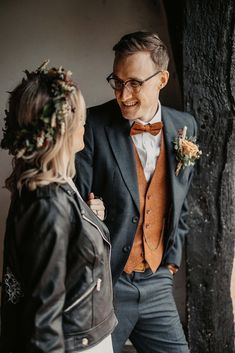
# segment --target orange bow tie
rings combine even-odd
[[[144,125],[136,122],[131,126],[130,132],[130,136],[131,136],[145,132],[147,132],[155,136],[158,134],[163,127],[163,123],[162,122],[158,122],[151,124]]]

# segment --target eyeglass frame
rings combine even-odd
[[[143,80],[133,79],[129,79],[125,81],[122,80],[118,78],[115,78],[115,75],[114,77],[112,72],[106,79],[107,81],[110,85],[112,89],[114,89],[116,91],[122,91],[126,86],[129,82],[134,81],[138,82],[139,85],[136,87],[131,87],[133,91],[137,90],[138,89],[140,90],[143,84],[147,81],[154,77],[161,72],[163,72],[163,70],[159,70],[152,75]],[[112,79],[119,81],[122,86],[120,89],[118,89],[114,87],[110,84],[110,81]],[[128,87],[127,88],[128,90]]]

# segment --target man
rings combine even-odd
[[[114,303],[119,323],[113,334],[114,353],[121,353],[128,336],[138,352],[151,353],[189,352],[172,294],[172,283],[173,275],[180,266],[183,244],[187,229],[185,222],[187,211],[186,197],[192,176],[192,165],[180,170],[178,161],[177,163],[173,142],[186,125],[188,136],[196,136],[196,124],[193,116],[162,106],[159,101],[159,92],[166,86],[169,76],[167,69],[169,60],[166,47],[156,34],[147,32],[137,32],[126,35],[114,46],[115,56],[113,72],[107,79],[114,91],[116,99],[88,110],[88,115],[85,136],[85,148],[77,157],[77,185],[83,197],[88,200],[90,191],[103,199],[106,210],[105,222],[111,233],[112,253],[111,263],[114,282]]]

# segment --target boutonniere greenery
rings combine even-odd
[[[176,153],[176,160],[178,161],[175,172],[176,176],[178,176],[180,171],[186,167],[194,165],[197,159],[199,159],[202,153],[202,152],[199,148],[199,147],[196,143],[196,137],[187,137],[186,135],[187,131],[187,127],[185,126],[178,134],[178,135],[173,142],[174,145],[174,149]]]

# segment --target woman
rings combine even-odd
[[[85,118],[85,105],[81,92],[71,79],[71,72],[66,72],[63,68],[47,70],[47,62],[34,72],[26,72],[26,78],[11,93],[9,101],[9,111],[6,116],[6,125],[1,145],[13,155],[13,172],[6,181],[6,187],[11,191],[12,199],[7,221],[4,249],[4,264],[1,313],[2,325],[0,344],[0,353],[67,352],[82,352],[111,353],[112,348],[110,335],[116,323],[112,305],[112,287],[109,262],[110,254],[110,246],[108,230],[81,198],[71,179],[75,173],[74,159],[75,153],[83,148],[83,138]]]

